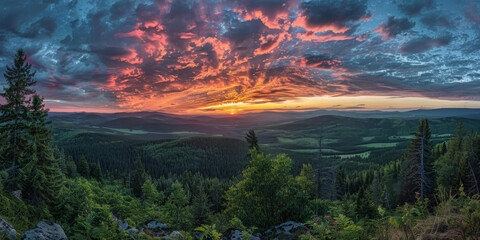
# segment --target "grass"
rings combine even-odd
[[[373,143],[358,145],[356,145],[360,147],[373,148],[386,148],[395,147],[400,143],[396,142],[391,142],[387,143]]]
[[[155,132],[150,132],[142,130],[130,129],[114,128],[102,127],[105,129],[112,130],[110,131],[115,131],[120,133],[129,134],[146,134],[153,133]]]
[[[350,154],[336,155],[342,159],[351,158],[355,157],[368,158],[370,156],[371,152],[372,151],[367,151],[365,152],[353,154]]]
[[[414,137],[411,135],[407,135],[403,136],[389,136],[388,139],[391,140],[406,140],[411,139]]]
[[[372,136],[365,136],[367,137],[362,137],[362,141],[367,142],[372,140],[376,137]]]
[[[310,148],[317,148],[318,146],[318,140],[314,138],[294,138],[296,139],[282,137],[278,137],[278,143],[282,144],[283,145],[287,144],[289,145],[300,146],[307,149]]]

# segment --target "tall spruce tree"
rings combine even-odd
[[[140,158],[137,158],[136,164],[136,168],[134,173],[132,177],[132,182],[133,194],[137,197],[142,197],[143,192],[142,191],[142,187],[146,181],[145,170],[142,163]]]
[[[470,195],[480,194],[480,189],[478,175],[479,164],[478,151],[478,135],[472,131],[471,131],[466,140],[464,146],[465,157],[462,159],[461,164],[464,166],[459,169],[464,171],[460,172],[465,189],[465,192]]]
[[[85,156],[82,155],[80,158],[79,162],[78,160],[77,170],[78,174],[86,178],[89,178],[90,176],[90,170],[89,165],[85,157]]]
[[[6,81],[6,85],[3,90],[0,96],[4,98],[7,103],[0,105],[0,132],[6,136],[8,143],[4,152],[0,156],[0,168],[6,168],[9,175],[9,185],[14,188],[18,188],[18,181],[19,177],[18,170],[28,155],[23,149],[28,149],[28,131],[29,125],[28,121],[29,105],[31,102],[31,95],[36,92],[31,88],[36,82],[34,79],[35,72],[31,70],[31,64],[27,63],[25,53],[20,49],[16,53],[13,65],[7,67],[4,77]]]
[[[47,119],[48,111],[43,103],[43,99],[37,95],[34,94],[31,107],[28,115],[30,151],[29,156],[20,171],[23,176],[23,185],[24,195],[34,203],[38,203],[44,201],[50,206],[54,204],[58,198],[60,189],[63,184],[63,175],[60,168],[58,159],[54,157],[54,151],[52,145],[51,132],[47,125],[51,123]]]
[[[188,205],[189,201],[182,184],[177,181],[171,185],[172,191],[168,198],[164,207],[166,215],[170,218],[170,222],[176,227],[174,228],[182,227],[186,225],[190,222],[191,214],[191,209]]]
[[[247,133],[245,138],[249,146],[249,149],[254,149],[254,147],[257,151],[261,151],[260,150],[258,143],[258,139],[254,130],[252,129],[250,129]]]
[[[411,141],[408,156],[404,163],[403,170],[404,168],[404,185],[401,199],[407,202],[411,202],[415,201],[415,193],[418,193],[422,201],[426,198],[432,197],[434,188],[433,163],[432,150],[433,146],[430,140],[431,136],[428,120],[426,119],[421,119],[420,124],[417,128],[417,132],[413,133],[414,137]]]

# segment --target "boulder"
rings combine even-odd
[[[225,240],[242,240],[244,237],[242,231],[237,229],[231,229],[233,228],[229,229],[222,234],[222,239]],[[252,236],[249,240],[260,240],[260,238],[256,236]]]
[[[161,222],[157,221],[151,221],[147,223],[145,229],[145,233],[153,237],[162,237],[167,236],[173,232],[173,229],[171,228],[167,225]]]
[[[180,232],[176,231],[172,231],[169,235],[163,238],[165,240],[184,240],[184,237]]]
[[[304,233],[308,232],[308,229],[303,223],[291,221],[290,221],[283,223],[267,230],[265,233],[267,235],[281,236],[296,235],[304,234]]]
[[[14,190],[16,191],[12,191],[12,195],[16,197],[17,199],[22,200],[22,190]]]
[[[147,223],[146,228],[148,229],[155,230],[164,229],[168,229],[169,227],[169,226],[161,222],[157,221],[151,221]]]
[[[1,217],[0,218],[0,239],[12,240],[16,240],[16,230],[7,222]]]
[[[143,228],[142,228],[132,227],[134,228],[127,229],[126,232],[130,234],[128,235],[133,238],[137,235],[143,233]]]
[[[36,228],[30,229],[20,236],[22,240],[66,240],[68,239],[60,225],[56,224],[57,223],[41,221],[36,226]]]

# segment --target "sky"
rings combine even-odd
[[[273,110],[277,111],[294,110],[298,111],[318,109],[369,110],[373,109],[386,110],[453,107],[480,108],[480,1],[465,0],[199,0],[3,0],[0,9],[0,72],[12,62],[15,51],[22,47],[36,72],[37,92],[45,97],[47,105],[52,111],[80,111],[103,112],[134,111],[161,111],[182,114],[198,113],[207,114]],[[0,76],[0,86],[5,80]]]

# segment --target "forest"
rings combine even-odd
[[[435,142],[429,119],[418,119],[410,137],[400,153],[393,156],[376,155],[374,163],[361,167],[352,167],[349,162],[363,160],[354,157],[341,165],[337,158],[326,157],[320,146],[313,158],[299,162],[284,153],[265,151],[261,137],[253,130],[246,132],[243,140],[210,136],[148,141],[138,139],[127,145],[124,138],[95,133],[83,133],[63,143],[53,137],[51,123],[43,98],[35,92],[35,74],[23,51],[19,50],[4,75],[6,84],[0,95],[5,101],[0,108],[0,239],[31,239],[27,233],[41,221],[57,223],[68,239],[198,239],[203,240],[238,239],[480,239],[480,193],[478,179],[480,175],[480,134],[458,122],[453,135]]]

